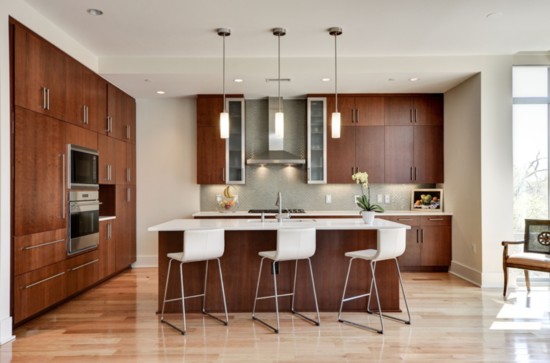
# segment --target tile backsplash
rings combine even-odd
[[[274,209],[278,191],[282,192],[283,200],[283,208],[301,208],[312,211],[339,210],[359,210],[354,201],[354,196],[362,193],[359,185],[353,184],[350,177],[350,184],[336,184],[310,185],[306,183],[306,166],[281,166],[277,165],[261,166],[252,166],[246,165],[246,184],[231,186],[239,197],[239,210],[258,209]],[[246,158],[250,158],[253,153],[267,151],[267,99],[260,100],[246,100],[245,106],[246,128]],[[285,150],[304,156],[306,148],[306,99],[300,100],[284,100],[285,126]],[[410,210],[411,190],[417,188],[429,188],[435,185],[393,184],[370,184],[370,191],[371,201],[380,205],[387,210]],[[201,211],[216,211],[216,195],[222,194],[226,185],[202,185],[200,199]],[[390,203],[376,203],[379,195],[385,201],[385,196],[389,195]],[[330,195],[331,203],[326,204],[326,195]]]

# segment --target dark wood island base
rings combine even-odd
[[[225,230],[225,252],[221,260],[228,312],[251,312],[253,304],[260,263],[259,251],[276,250],[276,230],[260,231],[229,231]],[[319,306],[320,310],[326,312],[338,312],[349,262],[344,253],[351,251],[376,248],[377,230],[316,230],[317,246],[315,255],[311,258]],[[377,264],[377,282],[383,311],[394,312],[399,310],[399,286],[397,272],[393,261],[382,261]],[[159,231],[158,244],[159,267],[158,280],[158,312],[161,312],[168,264],[167,253],[181,251],[183,247],[183,231]],[[314,301],[311,291],[309,272],[306,261],[299,261],[295,306],[298,311],[315,311]],[[184,287],[186,296],[201,294],[204,284],[205,262],[184,263]],[[371,276],[368,262],[359,260],[354,262],[349,280],[348,295],[354,295],[368,292]],[[206,306],[208,310],[215,312],[223,311],[219,278],[216,263],[209,263]],[[278,287],[279,293],[291,292],[295,261],[281,262],[278,271]],[[179,281],[179,264],[173,264],[169,282],[168,298],[181,296]],[[259,295],[273,295],[273,280],[270,268],[263,267]],[[367,306],[367,298],[347,302],[344,307],[345,311],[365,311]],[[186,299],[186,312],[201,312],[202,299]],[[257,311],[274,311],[275,307],[273,299],[258,301]],[[181,312],[181,302],[166,303],[165,313]],[[291,296],[278,299],[281,312],[290,308]],[[371,302],[371,309],[377,310],[374,297]]]

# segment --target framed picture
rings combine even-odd
[[[411,210],[416,211],[437,212],[435,211],[443,212],[443,189],[413,189],[411,193]]]

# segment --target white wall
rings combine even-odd
[[[157,266],[157,233],[147,231],[147,227],[176,218],[190,218],[192,213],[200,210],[200,187],[196,183],[196,121],[195,98],[187,99],[137,99],[137,106],[137,261],[134,266]]]
[[[476,284],[481,285],[482,260],[481,217],[481,123],[481,75],[477,74],[451,90],[445,93],[445,123],[444,127],[445,151],[445,210],[454,213],[452,229],[452,262],[450,271]]]

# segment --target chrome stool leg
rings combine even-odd
[[[308,257],[307,259],[309,263],[309,268],[312,285],[315,304],[316,308],[317,316],[317,321],[310,318],[295,310],[294,305],[296,287],[298,260],[296,260],[295,268],[294,281],[292,296],[291,312],[296,315],[297,315],[306,320],[320,327],[320,317],[317,300],[316,292],[311,263],[311,261]]]
[[[381,326],[380,330],[367,325],[358,323],[343,319],[342,316],[342,311],[344,302],[345,302],[369,296],[369,300],[372,293],[372,287],[373,283],[371,283],[371,288],[369,289],[369,293],[353,296],[347,297],[346,299],[345,295],[349,279],[352,263],[354,259],[353,256],[350,260],[343,293],[339,312],[338,317],[339,322],[347,324],[372,331],[383,334],[383,324],[382,317],[380,317]],[[377,288],[375,279],[374,282],[374,289],[377,296],[378,305],[380,306]],[[371,271],[374,277],[374,269],[371,261]]]
[[[224,306],[225,317],[225,321],[216,316],[209,312],[206,308],[206,294],[207,290],[206,288],[207,284],[208,268],[208,259],[206,262],[205,267],[206,269],[205,274],[204,291],[202,295],[203,301],[202,313],[222,323],[227,326],[228,324],[228,317],[224,290],[223,279],[221,271],[221,264],[219,258],[217,258],[218,266],[219,270],[222,295]],[[200,294],[195,297],[201,296]]]
[[[273,262],[272,266],[272,270],[274,278],[274,287],[275,295],[271,296],[266,296],[258,297],[261,274],[263,263],[265,258],[264,256],[261,260],[257,283],[256,292],[253,308],[252,319],[259,322],[267,327],[271,329],[276,333],[279,333],[279,321],[277,291],[277,285],[275,265],[276,262]],[[257,300],[262,300],[269,298],[275,298],[276,310],[277,327],[276,328],[256,316],[255,312]]]
[[[171,270],[172,259],[170,259],[168,268],[168,272],[166,281],[163,305],[161,313],[161,323],[164,323],[168,325],[182,333],[182,336],[186,334],[185,306],[184,304],[183,285],[182,264],[180,264],[180,284],[182,293],[181,298],[167,299],[167,291],[169,283],[169,279]],[[177,301],[182,300],[184,329],[183,330],[173,324],[165,319],[164,317],[165,303],[167,302]]]

